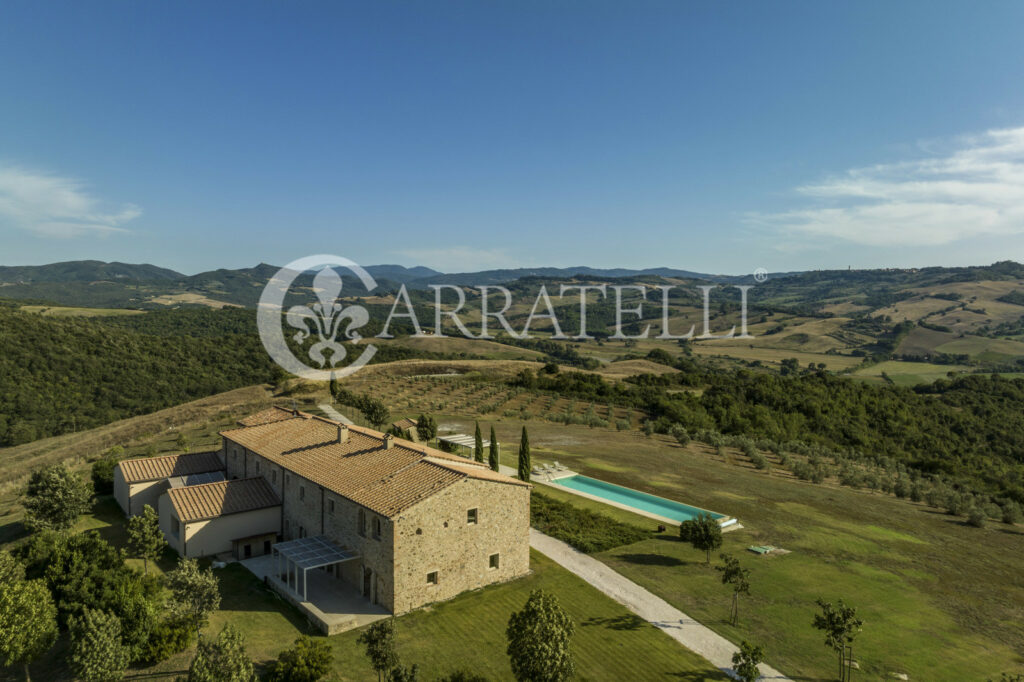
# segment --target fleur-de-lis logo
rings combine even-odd
[[[342,279],[332,267],[323,268],[314,278],[313,287],[319,301],[310,305],[294,305],[287,311],[286,320],[290,326],[299,330],[293,336],[294,340],[301,344],[314,333],[319,337],[319,341],[311,346],[307,352],[308,356],[320,367],[327,365],[334,367],[347,355],[346,348],[337,340],[344,320],[350,320],[343,332],[344,338],[357,342],[361,337],[355,330],[370,321],[367,310],[361,306],[355,305],[344,306],[338,301],[343,285]],[[324,355],[325,350],[331,350],[329,358]]]
[[[374,345],[366,344],[357,359],[343,368],[338,366],[349,355],[344,343],[356,345],[363,339],[357,330],[369,321],[368,311],[360,305],[345,305],[339,300],[344,283],[333,266],[343,266],[355,274],[369,293],[377,286],[373,277],[357,264],[340,256],[318,255],[296,260],[282,268],[271,278],[262,293],[257,311],[257,323],[263,345],[277,364],[290,373],[308,379],[325,381],[334,376],[347,376],[366,364],[376,352]],[[312,282],[317,301],[309,305],[294,305],[284,312],[284,300],[289,288],[298,276],[320,267]],[[302,347],[308,339],[316,339],[306,352],[315,367],[297,358],[286,340],[283,321],[295,331],[290,338]]]

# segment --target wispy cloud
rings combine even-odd
[[[508,255],[504,249],[481,249],[470,247],[455,246],[451,247],[427,249],[403,249],[395,252],[412,260],[418,265],[424,265],[445,272],[454,273],[475,271],[483,269],[506,267],[510,260]]]
[[[89,194],[80,180],[9,166],[0,166],[0,227],[9,227],[51,237],[65,238],[89,235],[94,236],[129,231],[122,225],[141,215],[141,209],[128,203],[116,209],[105,208],[100,201]]]
[[[785,237],[821,242],[841,241],[870,246],[937,246],[978,237],[1024,234],[1024,128],[989,131],[980,135],[960,138],[946,145],[944,150],[918,159],[849,170],[842,175],[796,188],[796,192],[812,201],[811,205],[784,212],[748,215],[750,224],[770,227]]]

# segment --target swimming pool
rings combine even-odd
[[[703,513],[708,513],[724,526],[734,524],[736,520],[719,513],[712,512],[671,500],[577,474],[551,480],[550,484],[568,489],[588,497],[595,497],[621,507],[626,507],[639,512],[666,518],[679,523],[694,518]]]

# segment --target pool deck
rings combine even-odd
[[[595,495],[552,483],[558,479],[583,474],[567,469],[531,476],[531,482],[551,487],[555,489],[573,494],[655,520],[663,524],[675,526],[680,525],[680,521]],[[723,532],[728,532],[742,528],[737,519],[725,516],[718,520]],[[518,473],[515,469],[502,465],[502,472],[515,477]],[[693,508],[709,513],[717,513],[697,507]]]

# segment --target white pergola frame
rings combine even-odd
[[[464,434],[449,434],[437,437],[438,441],[466,448],[472,451],[475,449],[475,437]],[[490,440],[482,440],[482,446],[487,449],[490,445]]]
[[[341,548],[325,536],[313,536],[277,543],[272,548],[272,554],[277,557],[277,575],[285,585],[304,601],[308,601],[307,594],[307,574],[309,569],[321,568],[359,558],[358,554]],[[299,574],[300,568],[302,577],[302,592],[299,592]],[[295,584],[294,589],[291,584],[293,572]]]

